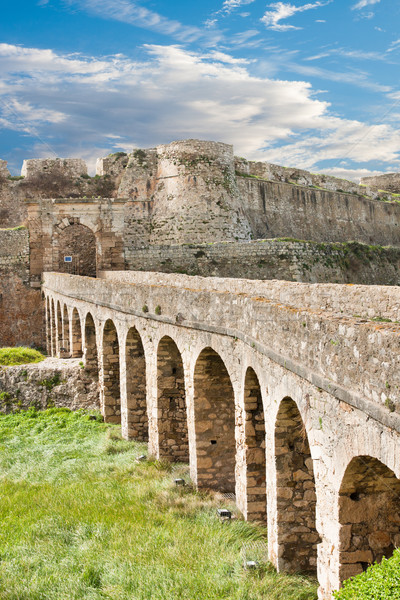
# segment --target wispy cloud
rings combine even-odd
[[[354,10],[358,10],[368,7],[366,6],[371,6],[376,4],[380,2],[380,0],[361,0],[351,7],[353,11]]]
[[[211,35],[197,27],[184,25],[179,21],[170,19],[156,12],[150,10],[134,0],[64,0],[69,6],[74,6],[105,19],[110,19],[130,24],[142,28],[155,31],[162,34],[169,36],[181,42],[192,42]],[[215,31],[212,36],[217,40]]]
[[[392,42],[391,43],[387,51],[388,52],[392,52],[397,50],[400,49],[400,39],[399,39]]]
[[[290,17],[298,13],[321,7],[329,4],[331,0],[319,1],[313,3],[309,3],[301,6],[296,6],[289,3],[279,2],[268,5],[272,10],[265,12],[265,13],[261,20],[266,26],[268,28],[277,31],[286,31],[292,29],[302,29],[292,25],[282,24],[279,22]]]

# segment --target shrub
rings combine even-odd
[[[380,564],[373,564],[363,573],[345,581],[343,586],[340,590],[333,593],[334,598],[338,600],[400,600],[400,551],[398,548],[390,559],[383,559]]]

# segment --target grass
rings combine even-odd
[[[37,363],[42,361],[45,357],[42,353],[37,350],[31,348],[23,347],[17,347],[9,348],[0,348],[0,365],[7,366],[12,366],[30,363]]]
[[[155,461],[137,462],[136,458],[145,451],[145,445],[121,440],[117,427],[102,423],[98,417],[80,411],[73,413],[65,409],[50,409],[41,413],[31,410],[0,417],[0,600],[73,600],[77,599],[154,600],[316,600],[316,585],[314,581],[298,576],[277,574],[268,563],[255,572],[243,570],[241,556],[242,544],[265,539],[265,529],[238,519],[222,524],[216,516],[216,507],[222,505],[218,497],[174,486],[174,477],[188,477],[185,465],[168,465]]]

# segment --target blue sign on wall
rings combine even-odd
[[[72,263],[72,256],[64,256],[64,262],[67,263]]]

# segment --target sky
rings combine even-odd
[[[0,24],[0,158],[7,160],[12,174],[18,174],[24,158],[77,157],[85,158],[92,173],[96,158],[117,151],[131,151],[190,137],[233,144],[235,154],[253,160],[261,160],[352,179],[383,172],[400,171],[400,1],[396,0],[300,0],[266,2],[260,0],[32,0],[5,1]]]

